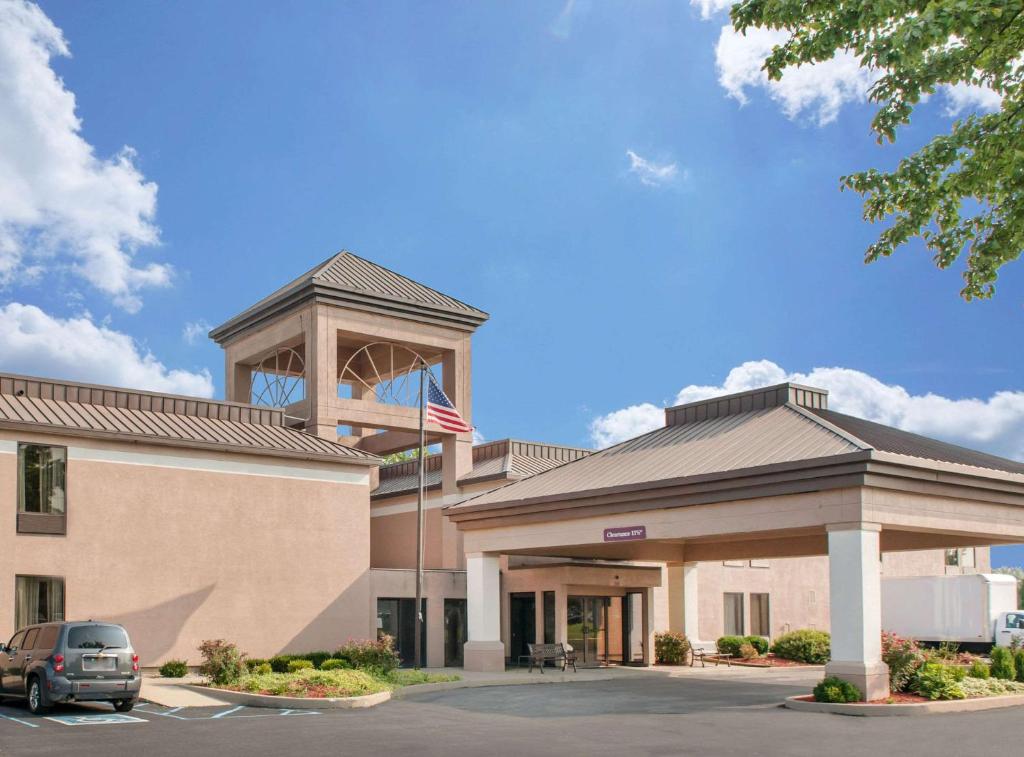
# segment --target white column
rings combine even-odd
[[[856,685],[868,700],[887,697],[889,693],[888,668],[881,660],[881,634],[879,525],[868,523],[831,524],[828,528],[830,584],[831,661],[826,667],[826,675],[839,677]]]
[[[466,555],[468,630],[468,640],[464,646],[464,666],[466,670],[485,672],[505,671],[505,650],[500,635],[501,620],[500,609],[501,598],[500,583],[500,555],[485,553],[476,553]]]
[[[652,667],[655,663],[654,647],[655,625],[655,589],[646,587],[643,592],[643,607],[642,622],[643,644],[643,665]]]
[[[683,632],[693,645],[699,641],[698,580],[698,563],[692,562],[683,564],[682,569],[683,613]]]

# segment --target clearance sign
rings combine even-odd
[[[641,525],[639,526],[630,526],[604,529],[604,542],[610,542],[640,540],[644,540],[647,538],[645,526]]]

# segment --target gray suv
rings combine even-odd
[[[6,645],[0,644],[0,699],[7,697],[25,698],[32,713],[43,713],[56,703],[94,701],[112,702],[117,712],[129,712],[138,700],[141,688],[138,656],[132,647],[126,631],[121,625],[89,621],[48,623],[30,626],[18,631]]]

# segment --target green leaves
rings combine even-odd
[[[789,31],[790,39],[774,48],[762,67],[771,79],[780,79],[790,67],[826,61],[845,50],[857,55],[862,66],[876,70],[880,76],[867,95],[879,108],[870,126],[881,142],[895,142],[899,128],[908,123],[916,106],[943,86],[964,85],[990,88],[1002,98],[1001,108],[995,113],[970,116],[953,124],[950,134],[939,135],[919,151],[901,160],[895,172],[885,173],[872,169],[840,178],[841,187],[865,196],[863,218],[873,222],[891,218],[892,223],[866,251],[867,263],[888,256],[915,236],[923,240],[939,268],[950,268],[966,252],[962,297],[968,299],[992,297],[1000,267],[1019,258],[1024,247],[1024,8],[1024,0],[877,0],[800,2],[796,0],[746,0],[734,6],[730,15],[737,32],[758,26]]]

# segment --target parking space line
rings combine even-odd
[[[0,718],[21,724],[30,727],[34,728],[38,728],[40,725],[23,720],[9,716],[0,713]]]
[[[216,719],[221,718],[225,716],[243,709],[244,706],[238,706],[231,709],[211,716],[211,719]]]

